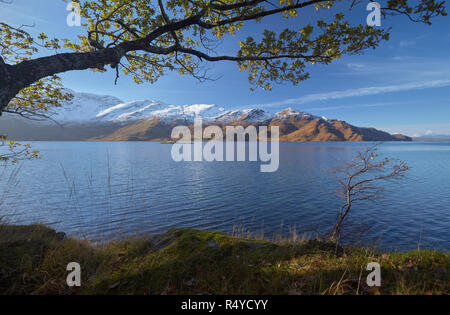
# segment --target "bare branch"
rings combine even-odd
[[[374,200],[380,198],[385,188],[381,184],[388,180],[396,180],[402,178],[405,172],[409,170],[406,162],[395,159],[384,158],[380,160],[377,154],[377,146],[372,146],[357,151],[356,155],[346,167],[333,170],[332,174],[343,174],[343,177],[338,177],[338,181],[340,185],[339,194],[345,198],[345,203],[340,207],[336,223],[332,233],[332,238],[337,242],[340,238],[342,228],[345,220],[350,212],[354,203],[360,201]]]

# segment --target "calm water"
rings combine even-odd
[[[236,224],[256,232],[263,231],[268,235],[287,231],[295,226],[298,232],[323,231],[331,226],[342,200],[332,193],[337,189],[337,181],[328,172],[339,160],[348,160],[361,143],[280,143],[280,167],[276,173],[259,173],[259,162],[173,162],[170,156],[171,145],[142,142],[109,143],[101,142],[37,142],[32,145],[41,151],[43,159],[24,163],[14,179],[8,179],[11,168],[4,170],[0,178],[0,204],[2,213],[15,223],[27,223],[44,222],[73,235],[83,235],[93,238],[108,238],[143,232],[160,232],[172,227],[190,227],[222,230],[229,233]],[[352,210],[350,231],[360,231],[370,224],[374,226],[362,237],[364,242],[379,241],[382,247],[394,249],[409,249],[417,246],[450,249],[450,143],[385,143],[380,146],[380,153],[407,161],[412,168],[406,180],[390,185],[383,199],[359,204]]]

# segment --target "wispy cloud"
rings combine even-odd
[[[368,87],[339,91],[335,91],[324,93],[310,94],[297,98],[293,98],[275,102],[263,104],[258,104],[259,107],[273,107],[289,105],[299,105],[319,101],[324,101],[348,98],[374,95],[388,93],[435,88],[450,86],[450,80],[435,80],[431,81],[415,82],[405,84],[385,86]]]
[[[350,69],[354,70],[358,70],[365,69],[366,67],[366,65],[361,63],[347,63],[346,66]]]
[[[337,74],[341,76],[370,76],[371,79],[378,78],[385,81],[388,78],[397,82],[405,83],[409,82],[412,77],[416,78],[416,81],[444,80],[449,78],[448,74],[450,70],[450,63],[448,58],[430,58],[416,57],[409,55],[404,55],[400,54],[394,56],[389,59],[375,60],[362,60],[343,63],[343,66]]]
[[[413,46],[417,43],[414,41],[406,40],[402,40],[401,42],[400,40],[399,46],[402,48],[411,47],[409,46]]]
[[[36,22],[40,22],[50,24],[52,23],[48,20],[43,18],[35,15],[30,12],[28,7],[21,6],[16,4],[17,3],[12,2],[10,5],[9,3],[1,5],[1,11],[0,16],[2,20],[7,20],[11,17],[15,18],[20,17],[24,19],[24,23],[27,24],[32,24]]]
[[[335,110],[344,109],[365,108],[378,107],[385,106],[400,105],[405,103],[397,102],[384,102],[382,103],[361,104],[349,105],[328,106],[326,107],[317,107],[305,109],[305,111],[309,112],[320,111]]]

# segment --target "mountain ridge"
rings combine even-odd
[[[63,125],[59,127],[48,121],[36,123],[17,118],[10,115],[0,121],[0,134],[5,134],[15,140],[57,140],[66,141],[70,140],[123,141],[166,141],[170,139],[172,129],[177,125],[185,125],[193,128],[194,118],[202,118],[204,125],[217,125],[223,128],[227,125],[241,125],[245,127],[250,125],[271,127],[277,125],[280,129],[280,141],[294,142],[299,141],[411,141],[411,138],[403,135],[394,135],[372,128],[354,126],[344,121],[317,116],[300,110],[289,108],[273,113],[258,108],[227,110],[214,104],[172,105],[159,101],[142,100],[125,102],[114,96],[77,92],[69,90],[74,96],[73,100],[62,105],[52,118]]]

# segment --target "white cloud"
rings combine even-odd
[[[369,87],[330,92],[313,94],[306,95],[298,98],[293,98],[271,103],[262,104],[258,104],[259,107],[273,107],[289,105],[297,105],[319,101],[325,101],[339,99],[375,95],[380,94],[415,90],[419,90],[431,88],[436,88],[450,86],[450,80],[435,80],[431,81],[414,82],[405,84],[385,86]]]

